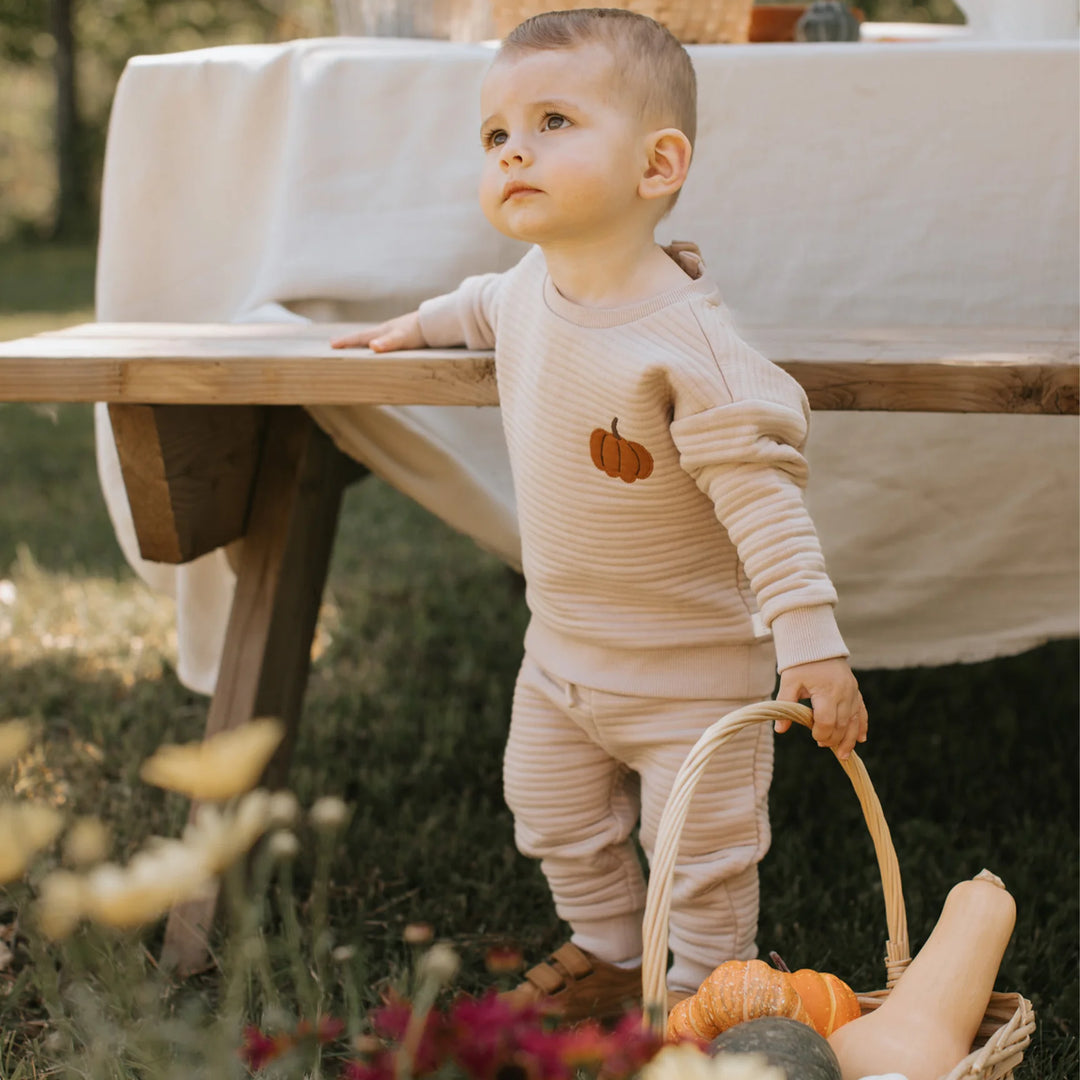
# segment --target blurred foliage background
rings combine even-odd
[[[33,242],[43,240],[90,241],[95,236],[103,154],[112,95],[125,63],[132,56],[185,50],[234,43],[259,43],[335,34],[334,0],[0,0],[0,242]],[[859,0],[858,7],[873,21],[963,22],[963,16],[951,0]]]
[[[128,59],[137,55],[180,51],[233,43],[270,42],[335,33],[332,0],[0,0],[0,240],[87,239],[94,234],[108,116],[116,83]],[[64,96],[69,98],[69,114],[65,119]]]

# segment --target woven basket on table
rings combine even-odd
[[[602,6],[627,9],[652,18],[663,25],[682,43],[743,43],[748,41],[753,0],[626,0],[622,3],[615,0],[491,0],[496,35],[501,38],[527,18],[546,11]]]
[[[736,710],[708,728],[692,749],[676,777],[660,823],[653,856],[644,920],[643,988],[647,1014],[659,1029],[666,1014],[666,977],[668,937],[668,921],[677,848],[692,796],[711,754],[746,726],[786,719],[811,728],[812,712],[802,705],[766,701]],[[904,901],[897,858],[879,801],[861,759],[854,753],[842,764],[858,796],[876,852],[884,893],[888,939],[886,943],[887,989],[857,995],[864,1015],[879,1007],[911,960]],[[1017,993],[993,993],[971,1053],[941,1080],[1002,1080],[1013,1076],[1013,1069],[1020,1063],[1036,1026],[1031,1003]]]

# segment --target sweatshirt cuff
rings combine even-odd
[[[828,603],[811,607],[798,608],[783,612],[774,618],[770,627],[773,635],[778,672],[799,664],[834,658],[847,657],[849,653],[837,626],[833,606]]]
[[[425,300],[419,306],[418,313],[421,332],[427,346],[435,348],[461,346],[464,342],[464,334],[458,309],[459,299],[453,292]]]

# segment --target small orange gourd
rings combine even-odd
[[[998,969],[1015,924],[1016,904],[998,877],[985,870],[978,875],[951,888],[932,933],[879,1008],[836,1031],[828,1040],[839,1060],[844,1080],[885,1072],[899,1072],[910,1080],[934,1080],[950,1071],[968,1055],[991,996]]]
[[[854,992],[845,982],[833,974],[809,969],[801,969],[787,975],[798,993],[811,1019],[812,1025],[819,1034],[827,1038],[839,1027],[861,1016],[861,1008]]]
[[[743,1021],[765,1016],[789,1017],[813,1027],[810,1016],[788,974],[773,968],[759,960],[740,961],[734,960],[719,965],[706,979],[694,995],[676,1004],[668,1016],[667,1035],[669,1039],[689,1036],[707,1040]]]

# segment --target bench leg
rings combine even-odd
[[[239,559],[236,589],[225,640],[218,683],[209,708],[205,735],[209,736],[259,716],[278,716],[286,725],[286,735],[263,780],[271,787],[283,784],[294,743],[310,664],[311,646],[327,572],[344,487],[363,472],[357,464],[341,453],[301,407],[271,408],[252,494],[250,516]],[[185,976],[208,966],[208,941],[217,901],[217,896],[176,906],[167,920],[161,961]]]

